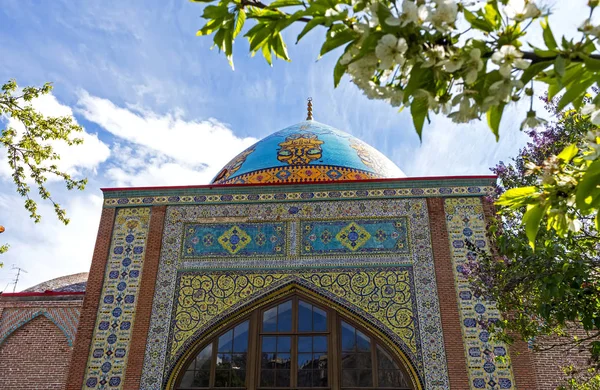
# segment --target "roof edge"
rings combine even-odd
[[[361,180],[327,181],[319,182],[310,182],[296,183],[292,182],[280,183],[256,183],[234,184],[216,184],[196,185],[174,186],[157,186],[135,187],[117,187],[99,188],[103,193],[121,191],[141,191],[164,190],[193,189],[231,188],[252,187],[265,186],[263,187],[294,185],[311,185],[315,184],[324,185],[336,185],[350,183],[369,183],[401,181],[436,181],[453,180],[486,179],[493,180],[497,179],[498,175],[465,175],[461,176],[434,176],[416,177],[394,178],[384,178]]]

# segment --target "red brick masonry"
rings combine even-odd
[[[148,239],[147,240],[142,276],[136,309],[135,323],[133,327],[130,350],[124,384],[124,389],[139,389],[144,359],[146,344],[152,311],[152,306],[156,279],[158,270],[166,206],[156,206],[152,208]]]
[[[447,231],[444,207],[444,198],[428,198],[427,203],[433,252],[442,326],[450,384],[450,389],[470,389],[468,375],[459,314],[457,298]]]
[[[101,295],[105,271],[109,253],[113,226],[116,209],[110,209],[106,208],[102,210],[100,223],[89,276],[87,283],[86,293],[82,308],[73,351],[73,358],[71,361],[65,388],[69,390],[80,390],[82,386],[95,324],[96,316]]]

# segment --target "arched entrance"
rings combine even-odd
[[[333,305],[328,305],[298,290],[248,312],[220,329],[220,333],[207,332],[211,334],[195,343],[176,366],[169,379],[167,388],[180,390],[203,389],[253,389],[264,390],[305,389],[369,389],[380,388],[400,390],[422,389],[414,369],[406,357],[399,349],[389,348],[390,342],[377,333],[370,331],[368,326],[347,315]]]

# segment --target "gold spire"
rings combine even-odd
[[[312,98],[310,97],[306,100],[308,101],[307,106],[307,116],[306,120],[313,120],[312,111]]]

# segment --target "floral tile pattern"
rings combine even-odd
[[[168,379],[169,370],[172,364],[169,360],[172,349],[169,344],[177,334],[176,349],[181,351],[212,321],[205,317],[190,325],[197,331],[176,330],[176,314],[179,295],[191,291],[185,283],[198,283],[195,278],[211,278],[220,273],[221,277],[258,279],[272,276],[274,284],[287,282],[291,280],[336,299],[343,300],[332,291],[340,288],[332,286],[324,288],[319,275],[332,274],[360,274],[363,281],[370,281],[379,272],[397,277],[412,268],[410,296],[414,306],[410,313],[399,317],[414,322],[414,342],[404,342],[406,351],[410,351],[409,343],[416,348],[414,365],[420,368],[418,372],[425,389],[448,389],[448,376],[437,294],[427,210],[425,199],[415,199],[343,200],[325,201],[266,203],[213,204],[168,207],[166,216],[158,274],[153,303],[153,309],[143,368],[141,387],[148,390],[161,389]],[[275,220],[289,223],[288,239],[290,251],[300,250],[301,224],[307,221],[344,221],[338,231],[324,238],[334,240],[339,231],[355,222],[359,226],[361,220],[377,220],[384,223],[405,218],[410,229],[406,229],[408,251],[384,254],[370,253],[356,253],[344,247],[345,253],[331,253],[326,256],[288,256],[266,262],[260,258],[229,258],[187,261],[181,256],[185,235],[185,227],[190,224],[221,223],[219,218],[230,223],[235,217],[246,223],[258,223]],[[349,297],[346,304],[348,309],[367,317],[368,310],[361,307],[362,303]],[[390,334],[394,333],[391,323],[387,324],[373,315],[373,323],[379,323]],[[232,307],[246,304],[253,299],[249,292],[248,299],[231,302]],[[370,240],[383,238],[383,234],[366,229],[371,236]],[[380,294],[389,294],[392,289],[384,288]],[[407,332],[402,337],[406,340],[411,340]],[[228,304],[222,303],[226,311]]]
[[[481,199],[473,198],[454,198],[445,200],[445,207],[447,226],[449,237],[461,323],[471,389],[514,389],[514,379],[505,343],[491,341],[488,333],[481,325],[482,321],[490,323],[500,319],[500,314],[494,303],[486,300],[482,297],[474,296],[467,278],[463,275],[462,271],[465,264],[476,259],[476,253],[468,250],[465,244],[465,240],[472,241],[477,247],[488,249],[488,244],[486,238],[485,221]],[[506,362],[502,363],[496,360],[495,356],[508,358]]]
[[[108,261],[106,268],[102,293],[84,379],[84,389],[109,389],[113,390],[122,389],[127,362],[132,330],[135,318],[135,310],[142,271],[150,219],[150,207],[119,209],[116,214]]]

